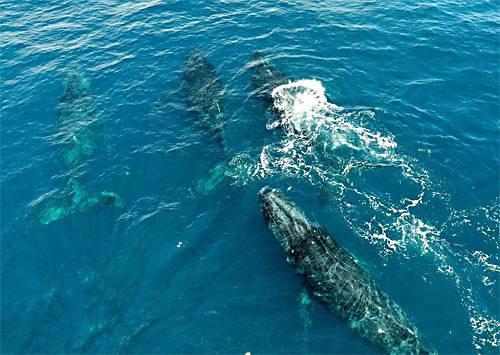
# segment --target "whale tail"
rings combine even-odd
[[[193,192],[200,195],[206,195],[210,193],[217,188],[228,179],[226,174],[228,167],[225,158],[219,162],[213,167],[204,174],[204,176],[195,183],[192,189]]]
[[[98,206],[112,206],[121,207],[123,204],[121,199],[116,193],[107,191],[95,192],[91,192],[84,189],[76,179],[72,178],[71,177],[65,190],[52,201],[47,204],[38,215],[37,218],[38,223],[42,225],[46,225],[77,213],[84,212],[93,207]]]

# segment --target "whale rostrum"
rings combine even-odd
[[[390,354],[430,354],[424,345],[415,326],[411,324],[404,312],[389,296],[378,287],[368,273],[359,266],[352,255],[339,245],[324,228],[310,222],[301,210],[278,190],[265,187],[259,193],[263,214],[267,225],[286,253],[286,261],[301,275],[314,298],[345,322],[359,335],[375,348]]]

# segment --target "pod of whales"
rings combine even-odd
[[[356,332],[376,348],[391,354],[430,354],[423,344],[416,327],[412,325],[401,308],[380,289],[371,278],[356,262],[354,258],[333,239],[325,229],[310,222],[299,208],[278,190],[265,187],[259,193],[263,215],[267,225],[275,238],[284,249],[287,262],[292,265],[298,274],[302,275],[313,296],[333,313],[343,320]]]
[[[118,195],[112,192],[104,191],[98,192],[88,191],[83,188],[79,181],[79,171],[82,165],[96,150],[96,134],[93,127],[97,124],[89,80],[76,71],[68,73],[65,83],[64,91],[57,108],[57,113],[59,128],[59,134],[64,145],[63,160],[65,167],[70,171],[68,183],[61,193],[51,198],[39,213],[37,219],[40,224],[48,224],[79,212],[83,212],[94,206],[122,206],[121,200]]]
[[[259,193],[263,215],[267,225],[285,252],[287,261],[304,279],[313,297],[346,323],[359,335],[375,348],[390,354],[429,354],[415,326],[411,324],[403,310],[382,291],[368,274],[357,263],[354,258],[333,239],[325,229],[310,222],[299,208],[276,189],[265,187]],[[95,110],[89,81],[78,72],[70,72],[66,80],[65,88],[57,109],[60,131],[65,148],[62,159],[70,173],[66,187],[49,201],[38,215],[36,220],[41,224],[48,224],[96,206],[121,206],[122,202],[117,194],[108,191],[92,192],[83,188],[80,181],[80,169],[87,159],[96,151]],[[222,159],[195,184],[196,193],[206,194],[213,190],[224,181],[229,167],[226,144],[226,124],[224,86],[213,65],[202,51],[194,49],[187,56],[183,72],[183,77],[189,109],[197,118],[201,127],[208,131],[221,150]],[[274,105],[273,89],[288,84],[287,75],[268,62],[259,51],[252,55],[251,73],[255,96],[262,100],[275,115],[283,114]]]

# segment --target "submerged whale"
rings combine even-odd
[[[401,308],[384,293],[357,263],[354,258],[333,239],[325,229],[310,222],[296,205],[285,197],[278,190],[265,187],[259,193],[263,214],[267,225],[286,253],[288,263],[294,267],[297,273],[303,276],[313,296],[333,313],[342,319],[357,333],[369,342],[372,346],[389,354],[429,354],[420,337],[416,327],[412,325]]]
[[[188,55],[185,64],[183,75],[187,90],[187,96],[190,106],[190,110],[195,112],[203,126],[210,131],[225,152],[225,130],[226,120],[224,112],[225,99],[224,96],[224,87],[212,63],[210,63],[206,55],[198,49],[193,49]]]
[[[60,193],[49,200],[39,213],[37,219],[40,224],[48,224],[78,212],[83,212],[94,206],[100,205],[109,206],[122,206],[121,200],[117,194],[108,191],[94,192],[85,190],[79,181],[81,165],[97,150],[95,127],[97,123],[95,116],[95,109],[93,105],[93,98],[90,87],[90,81],[77,71],[71,71],[65,81],[64,92],[60,99],[57,109],[60,143],[65,147],[62,160],[66,168],[70,170],[68,184]]]
[[[64,91],[57,107],[57,115],[59,127],[59,131],[66,149],[63,157],[65,165],[69,168],[75,168],[82,163],[93,154],[97,147],[95,134],[92,127],[96,124],[95,115],[95,109],[92,103],[93,98],[89,80],[76,71],[71,71],[67,76],[64,85]]]
[[[207,172],[203,178],[196,183],[195,190],[199,193],[204,194],[208,193],[214,189],[225,180],[225,173],[227,168],[225,135],[226,117],[224,111],[225,102],[224,91],[224,86],[213,65],[202,51],[198,49],[193,49],[188,55],[186,59],[183,74],[190,109],[197,117],[200,123],[214,138],[221,147],[223,154],[221,161],[214,167]]]

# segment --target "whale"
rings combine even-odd
[[[263,53],[259,51],[254,51],[248,66],[251,72],[251,81],[254,89],[253,96],[263,101],[267,107],[277,114],[281,113],[274,107],[275,101],[273,94],[273,90],[280,86],[288,84],[294,79],[286,74],[279,68],[268,60]],[[332,103],[332,100],[325,94],[327,100]]]
[[[93,207],[98,206],[111,206],[122,207],[123,205],[121,199],[116,193],[109,191],[94,192],[85,190],[76,178],[70,178],[66,186],[60,194],[56,196],[42,209],[38,215],[38,222],[43,225],[46,225],[62,219],[66,217],[80,212],[84,212]]]
[[[186,83],[187,95],[190,111],[194,112],[203,127],[209,131],[221,147],[225,152],[225,132],[226,118],[224,112],[225,101],[224,92],[224,86],[213,65],[208,59],[205,53],[198,49],[193,49],[188,53],[185,63],[183,74],[184,82]]]
[[[59,133],[62,138],[62,142],[65,148],[63,156],[64,163],[68,168],[73,169],[90,157],[97,148],[96,139],[94,131],[94,127],[97,123],[95,117],[96,113],[93,103],[93,97],[90,85],[90,80],[82,75],[79,71],[73,70],[68,73],[64,83],[64,90],[56,110],[59,128]]]
[[[388,169],[377,174],[392,174],[397,166],[404,166],[403,159],[397,152],[397,144],[393,136],[370,128],[361,117],[371,117],[373,113],[368,110],[364,113],[356,109],[345,109],[339,106],[328,96],[322,83],[314,79],[290,79],[285,73],[261,53],[256,51],[247,66],[250,70],[253,86],[253,96],[264,105],[269,115],[266,125],[267,130],[279,129],[284,135],[282,146],[277,149],[268,149],[264,152],[266,156],[273,153],[287,155],[283,160],[290,159],[295,162],[297,157],[316,161],[312,170],[322,173],[319,195],[319,200],[322,207],[326,207],[336,196],[338,186],[351,184],[352,180],[360,177],[361,173],[374,169]],[[348,174],[353,170],[356,174]]]
[[[39,224],[46,225],[79,212],[83,212],[95,206],[122,206],[122,201],[116,193],[109,191],[89,191],[83,187],[80,180],[85,163],[95,152],[97,148],[96,127],[99,123],[96,119],[96,113],[93,103],[94,99],[90,85],[90,81],[79,70],[73,70],[68,73],[64,83],[64,89],[56,110],[59,129],[58,135],[60,145],[64,147],[62,154],[62,161],[65,169],[69,170],[67,184],[59,193],[47,200],[36,218]]]
[[[189,52],[185,61],[183,76],[189,109],[196,117],[202,127],[209,132],[221,149],[222,153],[221,159],[215,166],[205,173],[203,177],[195,183],[194,190],[200,194],[208,194],[226,180],[227,159],[225,135],[226,117],[224,110],[225,105],[224,86],[213,65],[209,60],[206,54],[199,49],[195,48]]]
[[[279,86],[286,84],[289,80],[285,74],[278,68],[270,63],[260,51],[255,51],[252,55],[249,67],[251,70],[251,80],[254,87],[254,96],[262,100],[270,109],[273,105],[274,100],[272,94],[273,89]]]
[[[400,306],[393,301],[385,292],[380,289],[369,275],[358,263],[355,258],[332,237],[325,228],[311,222],[296,204],[283,195],[278,189],[264,187],[259,193],[260,204],[265,222],[275,238],[284,250],[287,261],[303,279],[312,297],[343,321],[375,349],[390,354],[427,354],[434,353],[424,343],[417,329],[410,321]]]

